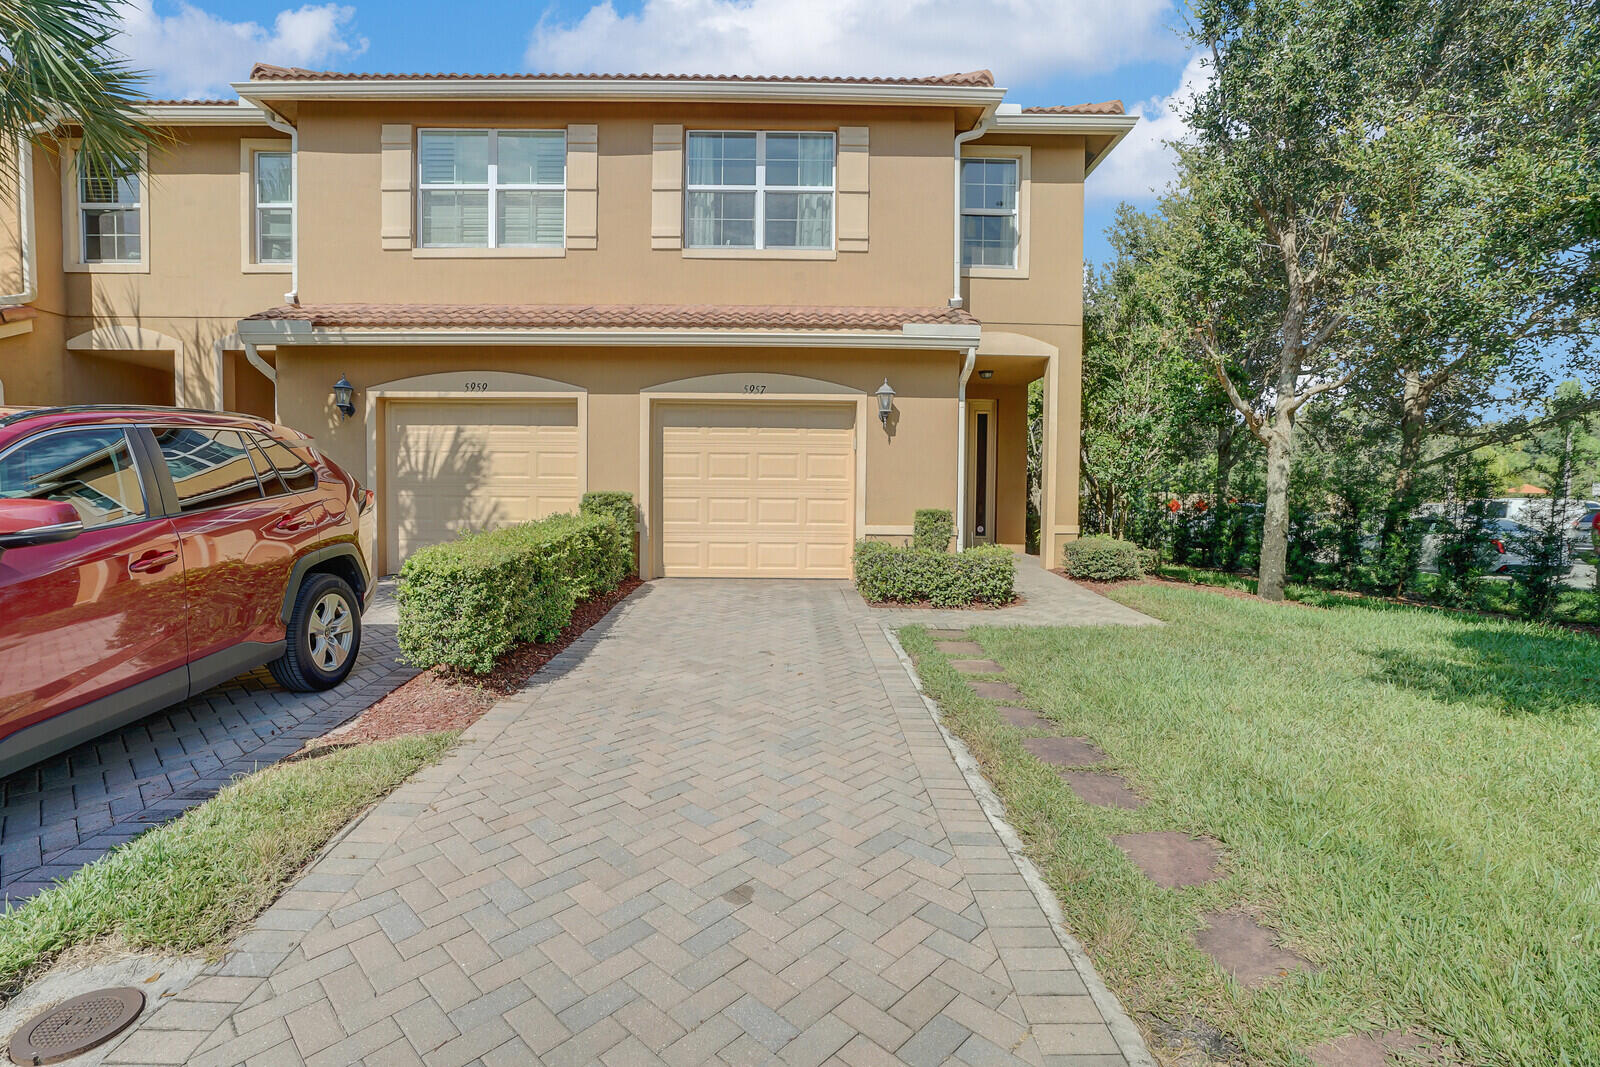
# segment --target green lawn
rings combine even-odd
[[[442,733],[398,738],[283,764],[244,778],[174,822],[152,830],[84,868],[63,883],[0,915],[0,995],[9,995],[32,972],[69,949],[105,939],[129,949],[177,952],[215,951],[223,947],[234,930],[268,906],[286,884],[346,823],[447,749],[457,735]]]
[[[1600,1063],[1600,647],[1593,637],[1513,622],[1344,599],[1328,609],[1269,604],[1169,586],[1141,585],[1118,590],[1114,598],[1168,622],[1162,628],[973,629],[972,635],[1062,732],[1091,737],[1151,803],[1136,813],[1087,807],[1020,747],[1021,736],[971,693],[919,628],[902,635],[953,727],[975,751],[1099,967],[1135,1012],[1177,1023],[1196,1014],[1221,1029],[1251,1063],[1305,1063],[1297,1051],[1350,1030],[1418,1027],[1450,1039],[1462,1064],[1573,1065]],[[1251,907],[1321,968],[1252,992],[1232,984],[1188,941],[1201,911],[1239,905]],[[1220,882],[1174,892],[1155,888],[1110,844],[1110,833],[1172,828],[1213,835],[1226,847],[1228,876]]]

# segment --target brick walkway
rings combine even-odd
[[[200,980],[156,1010],[106,1057],[109,1063],[764,1063],[1042,1063],[1124,1067],[1126,1060],[1047,919],[972,793],[873,614],[851,606],[837,583],[663,582],[647,585],[466,733],[460,746],[357,822]]]
[[[348,681],[330,692],[309,694],[282,691],[263,667],[0,781],[0,897],[14,904],[42,890],[119,844],[211,797],[235,776],[271,764],[356,714],[416,673],[398,664],[392,582],[384,582],[365,616],[361,655]]]

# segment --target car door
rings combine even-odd
[[[140,698],[179,701],[187,694],[187,617],[182,565],[176,530],[162,512],[151,471],[140,466],[144,457],[121,427],[76,427],[46,431],[17,443],[0,456],[0,496],[63,500],[77,509],[84,531],[66,541],[0,550],[0,737],[77,707],[140,685]]]
[[[266,497],[245,440],[238,429],[203,426],[154,426],[150,428],[175,497],[173,521],[182,554],[187,592],[191,663],[233,653],[241,662],[240,670],[261,663],[260,648],[238,646],[270,643],[283,640],[283,626],[279,619],[284,583],[295,551],[273,528],[280,520],[280,497]]]

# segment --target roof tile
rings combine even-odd
[[[422,81],[433,80],[484,80],[507,81],[543,80],[698,81],[777,83],[928,85],[993,87],[994,81],[991,71],[982,70],[931,77],[805,76],[657,73],[379,73],[321,71],[256,62],[249,77],[254,81],[332,80],[345,81],[390,80]]]
[[[1122,100],[1112,100],[1102,102],[1065,105],[1023,107],[1022,114],[1096,114],[1119,115],[1125,114]]]
[[[248,317],[254,321],[304,321],[316,328],[512,328],[589,329],[898,330],[905,324],[974,325],[977,320],[963,310],[944,307],[869,307],[745,305],[486,305],[340,303],[274,307]]]

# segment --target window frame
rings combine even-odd
[[[1014,210],[1009,213],[1014,219],[1016,239],[1012,266],[1001,266],[984,264],[968,266],[965,262],[965,240],[960,241],[963,277],[982,278],[1026,279],[1029,272],[1029,234],[1031,199],[1031,148],[1021,146],[965,145],[961,157],[963,165],[970,159],[1011,160],[1016,162],[1017,184]],[[978,217],[1005,216],[1006,212],[995,209],[966,210],[960,204],[958,191],[957,213],[958,238],[961,220],[969,216]],[[958,181],[958,190],[964,187],[964,181]]]
[[[747,255],[793,256],[797,258],[831,257],[837,253],[839,138],[837,130],[788,129],[708,128],[684,130],[683,139],[682,245],[685,253],[692,256]],[[765,243],[766,197],[768,192],[810,194],[827,193],[830,199],[830,227],[828,244],[816,246],[769,246]],[[691,225],[690,200],[693,193],[753,193],[755,201],[754,218],[754,243],[750,245],[699,245],[691,243],[690,230]],[[832,144],[830,182],[827,186],[802,186],[768,185],[766,181],[767,156],[766,143],[769,134],[827,136]],[[690,144],[696,135],[752,134],[756,135],[755,180],[754,185],[693,184],[690,180]]]
[[[414,170],[416,185],[413,200],[415,251],[424,255],[461,256],[506,254],[532,256],[565,254],[567,240],[568,168],[568,132],[566,128],[480,127],[453,126],[449,127],[420,127],[416,129]],[[562,230],[560,242],[553,244],[498,244],[498,194],[503,191],[560,192],[562,204]],[[423,237],[423,198],[426,193],[439,191],[486,192],[486,245],[425,243]],[[423,178],[423,140],[428,134],[484,133],[488,135],[485,183],[428,183]],[[532,183],[498,183],[498,156],[499,138],[502,133],[558,135],[561,139],[562,178],[559,185]]]
[[[55,427],[44,430],[17,441],[0,451],[0,463],[19,450],[50,437],[71,433],[91,432],[97,430],[114,430],[122,433],[134,475],[140,491],[143,514],[126,518],[116,522],[84,526],[85,531],[109,529],[167,518],[165,508],[151,483],[134,427],[88,424]]]
[[[240,141],[240,194],[239,207],[242,273],[291,273],[297,256],[294,221],[297,210],[296,182],[298,168],[291,149],[291,142],[286,138],[245,138]],[[256,156],[262,152],[291,154],[291,202],[287,205],[291,210],[291,257],[285,261],[261,261],[258,257],[258,215],[256,197]]]
[[[149,447],[154,461],[159,463],[159,476],[164,477],[173,494],[167,517],[187,516],[231,507],[236,508],[271,499],[266,492],[261,473],[256,467],[246,435],[247,431],[235,426],[216,426],[150,423],[143,426],[150,432]],[[184,500],[179,491],[179,479],[174,475],[168,458],[161,445],[160,433],[167,430],[192,430],[212,434],[230,432],[239,437],[243,454],[254,475],[259,495],[254,501],[223,501],[190,508],[184,507]],[[184,455],[194,454],[192,450]]]
[[[287,266],[293,264],[294,254],[293,222],[296,203],[293,186],[293,153],[289,150],[258,149],[252,152],[251,159],[252,214],[253,232],[253,250],[255,262],[262,265]],[[263,158],[282,156],[288,161],[290,169],[290,184],[289,199],[285,201],[261,201],[260,196],[260,164]],[[263,232],[261,224],[262,211],[288,211],[290,220],[289,255],[282,259],[272,259],[267,257],[262,246]]]
[[[139,149],[136,175],[140,197],[134,205],[95,201],[87,203],[81,199],[81,140],[67,141],[61,173],[63,204],[72,206],[62,212],[64,271],[79,273],[149,273],[151,256],[150,187],[147,150]],[[91,260],[87,258],[87,233],[84,223],[86,210],[126,209],[139,211],[139,258],[132,260]]]

